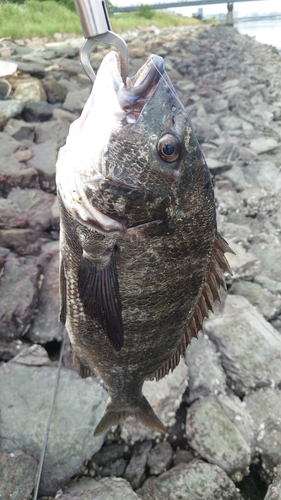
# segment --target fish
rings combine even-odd
[[[144,381],[162,378],[176,367],[192,338],[197,335],[216,300],[221,300],[220,287],[225,285],[224,272],[231,272],[225,253],[233,251],[217,230],[214,194],[211,176],[193,129],[190,119],[167,75],[162,57],[152,54],[134,77],[127,78],[126,86],[121,78],[119,54],[111,50],[103,59],[90,96],[79,118],[71,124],[66,143],[59,152],[56,168],[57,191],[60,209],[60,321],[66,326],[72,347],[74,367],[81,377],[94,375],[102,379],[109,395],[105,411],[94,432],[95,437],[131,416],[144,425],[163,434],[167,430],[143,394]]]

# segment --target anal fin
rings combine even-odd
[[[87,314],[94,319],[99,319],[104,330],[116,351],[118,351],[122,348],[124,339],[123,334],[122,308],[119,290],[119,286],[115,260],[116,256],[116,247],[109,250],[108,258],[104,264],[92,262],[87,256],[82,255],[80,265],[78,279],[78,285],[79,293]]]
[[[232,273],[228,262],[224,255],[225,252],[234,253],[230,247],[220,234],[216,232],[214,247],[209,272],[201,293],[193,313],[188,322],[185,333],[184,333],[176,350],[166,363],[164,363],[154,374],[151,379],[159,380],[171,371],[173,371],[179,363],[181,357],[190,343],[193,337],[197,337],[198,332],[202,329],[204,319],[208,317],[209,310],[213,312],[213,308],[214,302],[217,300],[221,302],[220,286],[222,286],[226,289],[224,276],[224,272]]]

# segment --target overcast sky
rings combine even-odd
[[[253,13],[257,13],[262,14],[276,11],[281,13],[281,0],[260,0],[254,1],[236,2],[234,1],[234,10],[239,12],[239,16]],[[227,12],[227,0],[225,4],[206,5],[202,5],[203,9],[204,15],[220,13],[221,12]],[[111,0],[114,5],[120,6],[142,4],[157,3],[164,0]],[[184,7],[184,15],[191,16],[193,12],[197,12],[198,8],[196,5],[191,7]]]

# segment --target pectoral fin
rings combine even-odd
[[[59,273],[60,275],[59,279],[60,297],[60,304],[59,321],[64,325],[65,325],[66,319],[66,305],[67,301],[66,290],[66,281],[64,269],[64,264],[62,259],[61,257],[60,264],[60,269]]]
[[[78,282],[79,294],[85,308],[86,313],[96,320],[97,316],[101,321],[104,330],[116,351],[119,351],[123,345],[123,332],[122,309],[119,291],[119,286],[115,260],[116,254],[116,248],[112,248],[109,252],[108,257],[103,265],[100,263],[96,263],[90,260],[90,256],[82,255],[79,270]]]

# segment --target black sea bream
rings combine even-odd
[[[126,88],[120,75],[118,53],[110,52],[102,62],[92,92],[80,118],[71,125],[66,144],[60,151],[57,166],[57,185],[61,214],[60,248],[61,252],[60,286],[61,300],[61,321],[65,324],[72,344],[74,367],[82,377],[94,374],[102,378],[109,392],[109,401],[103,417],[95,430],[95,435],[133,415],[137,421],[160,432],[165,432],[165,428],[141,392],[145,379],[159,379],[175,368],[192,337],[196,336],[214,301],[219,298],[219,286],[224,283],[223,271],[230,271],[223,253],[231,250],[217,231],[213,189],[209,171],[193,131],[190,120],[165,72],[163,58],[151,55],[135,77],[128,78]]]

